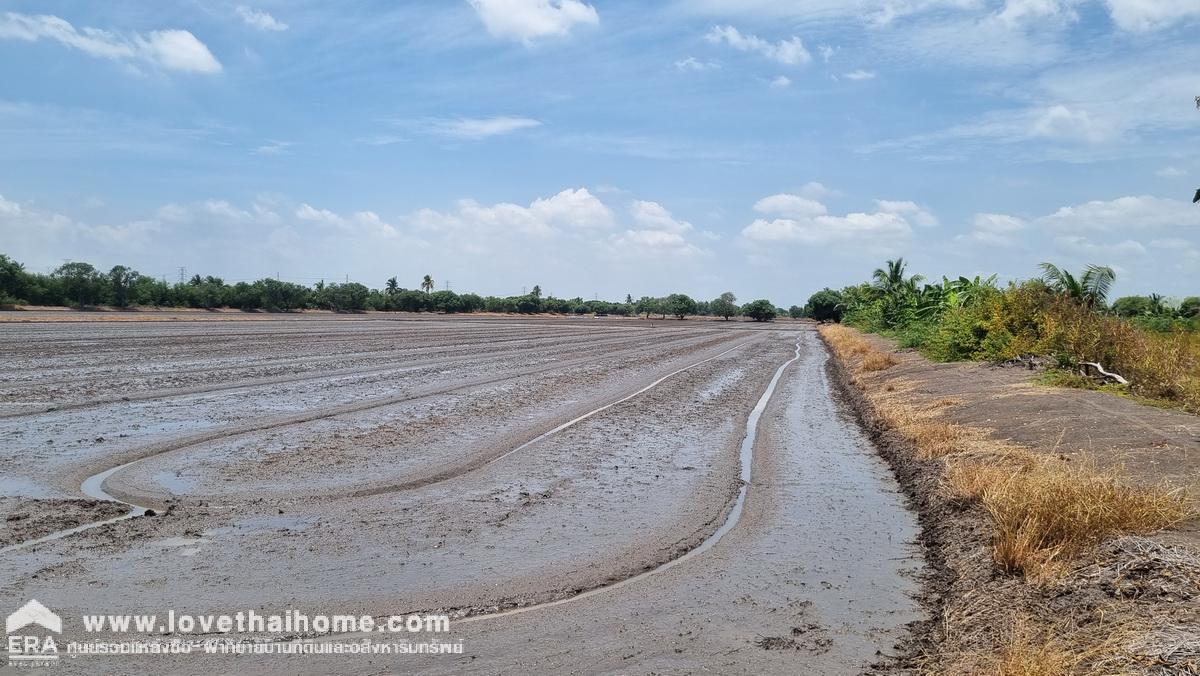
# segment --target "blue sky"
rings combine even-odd
[[[179,269],[237,280],[276,275],[305,283],[349,278],[377,287],[394,274],[410,288],[426,273],[456,289],[509,295],[536,284],[555,295],[617,298],[683,291],[705,299],[731,289],[743,300],[765,296],[781,304],[801,303],[816,289],[861,281],[885,259],[904,255],[924,275],[1000,273],[1002,279],[1032,276],[1044,259],[1073,268],[1101,262],[1119,270],[1118,293],[1200,294],[1200,210],[1189,198],[1199,184],[1200,0],[698,0],[654,3],[595,0],[487,0],[423,2],[186,1],[81,3],[0,1],[0,250],[43,272],[70,258],[175,278]]]

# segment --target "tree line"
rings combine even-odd
[[[176,284],[142,274],[126,266],[118,265],[105,272],[86,262],[66,262],[49,274],[34,273],[4,254],[0,254],[0,306],[34,305],[84,308],[103,305],[119,308],[158,307],[209,309],[230,308],[251,311],[285,312],[317,308],[337,312],[386,311],[456,313],[485,312],[527,314],[545,313],[632,316],[636,315],[684,318],[693,315],[729,318],[743,316],[758,321],[769,321],[786,312],[763,298],[738,306],[734,294],[727,292],[712,301],[697,301],[685,294],[672,294],[662,298],[645,296],[635,301],[629,294],[623,302],[557,298],[543,294],[539,285],[523,295],[502,297],[434,290],[433,276],[424,274],[417,289],[402,288],[396,277],[389,278],[380,290],[356,282],[336,283],[319,282],[312,287],[270,278],[230,284],[218,277],[197,275]]]

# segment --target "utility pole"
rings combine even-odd
[[[185,266],[180,266],[178,271],[179,277],[179,284],[183,284],[185,281],[187,270]]]
[[[447,292],[451,290],[451,284],[450,280],[446,280],[444,283],[444,288]]]

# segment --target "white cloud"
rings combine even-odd
[[[636,200],[631,205],[630,212],[635,222],[642,227],[666,232],[674,234],[681,234],[692,230],[693,226],[689,222],[675,219],[667,209],[657,202]]]
[[[567,36],[576,25],[598,25],[599,16],[595,8],[578,0],[469,0],[490,34],[498,38],[518,41],[528,45],[540,38]]]
[[[1146,256],[1146,248],[1141,243],[1128,239],[1112,243],[1096,243],[1082,236],[1061,236],[1054,239],[1055,246],[1064,254],[1079,257],[1083,257],[1096,260],[1108,260],[1116,262],[1132,257]]]
[[[1174,166],[1167,166],[1157,171],[1155,175],[1166,178],[1175,178],[1185,176],[1189,173]]]
[[[472,233],[482,236],[502,236],[514,233],[544,237],[571,231],[606,228],[613,223],[612,211],[585,188],[563,190],[552,197],[535,199],[528,207],[510,203],[498,203],[488,207],[470,199],[460,200],[454,212],[440,212],[430,209],[422,209],[415,214],[412,220],[417,229],[445,233],[451,232]]]
[[[1044,21],[1048,19],[1061,19],[1071,21],[1078,20],[1078,15],[1075,10],[1075,5],[1079,4],[1079,0],[1006,0],[1005,5],[996,16],[1001,20],[1011,24],[1016,24],[1027,21]]]
[[[841,195],[838,191],[829,188],[819,182],[807,182],[799,191],[799,195],[814,200],[820,200]]]
[[[1200,227],[1200,210],[1185,201],[1143,195],[1122,197],[1111,201],[1097,200],[1078,205],[1064,207],[1052,214],[1038,219],[1039,224],[1063,231],[1118,231],[1127,232],[1131,230],[1178,227],[1183,228]]]
[[[918,226],[925,227],[933,227],[939,224],[938,219],[927,209],[911,201],[900,201],[876,200],[878,210],[883,213],[895,214]]]
[[[829,63],[838,50],[836,47],[825,45],[820,45],[818,48],[818,52],[822,58],[823,62]]]
[[[235,7],[235,12],[242,21],[247,25],[260,30],[271,31],[286,31],[289,26],[285,23],[278,20],[266,11],[259,10],[242,5]]]
[[[1015,242],[1015,235],[1029,227],[1025,220],[1012,216],[1003,214],[981,213],[974,216],[973,227],[970,233],[956,237],[957,241],[970,241],[989,246],[1012,246]]]
[[[817,245],[850,241],[873,242],[883,239],[903,237],[911,234],[911,227],[904,219],[894,214],[878,213],[873,214],[853,213],[844,216],[823,216],[802,220],[792,219],[756,220],[742,230],[742,236],[748,240],[761,243],[775,242],[808,245]]]
[[[0,15],[0,38],[32,42],[44,39],[55,41],[94,57],[117,61],[148,63],[167,70],[208,74],[220,72],[223,68],[206,46],[188,30],[170,29],[125,36],[101,29],[86,27],[78,29],[64,19],[50,15],[31,15],[8,12]]]
[[[862,69],[845,73],[844,77],[854,81],[862,81],[875,79],[877,76],[876,72],[863,70]]]
[[[778,194],[761,199],[754,206],[755,211],[779,217],[768,220],[764,218],[757,219],[741,231],[743,240],[755,244],[784,244],[817,245],[850,242],[869,245],[900,241],[911,235],[913,223],[927,225],[937,223],[932,215],[912,202],[878,201],[879,210],[874,213],[852,213],[842,216],[830,215],[823,204],[811,199],[789,194]]]
[[[770,85],[775,88],[784,88],[788,87],[792,84],[792,80],[784,75],[780,75],[770,81]]]
[[[715,61],[701,61],[692,56],[686,58],[675,62],[674,66],[677,70],[682,71],[700,72],[708,70],[720,69],[720,64]]]
[[[825,215],[827,211],[825,205],[816,200],[791,194],[782,193],[760,199],[752,208],[756,211],[766,214],[771,214],[793,219],[802,218],[808,218]]]
[[[285,153],[289,147],[293,145],[292,142],[284,141],[272,140],[255,148],[254,154],[265,155],[277,155]]]
[[[499,116],[488,118],[461,118],[450,120],[442,120],[433,122],[428,129],[434,133],[462,139],[475,140],[512,133],[520,130],[529,129],[541,126],[542,122],[536,119],[521,117]]]
[[[1114,23],[1123,30],[1142,32],[1163,28],[1180,21],[1200,17],[1200,5],[1193,0],[1105,0]]]
[[[773,43],[751,34],[744,34],[732,25],[715,26],[705,37],[708,41],[717,44],[724,43],[740,51],[756,53],[784,65],[802,65],[808,63],[813,59],[799,37],[793,37]]]
[[[1075,139],[1094,142],[1103,140],[1111,136],[1112,130],[1094,120],[1086,110],[1072,110],[1062,105],[1055,105],[1042,112],[1031,124],[1028,131],[1029,136],[1038,137]]]

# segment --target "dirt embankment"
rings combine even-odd
[[[890,341],[840,328],[822,332],[837,358],[830,361],[831,377],[854,407],[919,514],[929,571],[922,599],[932,619],[913,628],[913,638],[895,664],[898,669],[940,673],[1200,673],[1200,536],[1195,509],[1200,491],[1200,418],[1146,407],[1108,394],[1038,386],[1029,371],[969,363],[933,364],[912,351],[897,352]],[[1014,521],[1014,504],[1023,509]]]

